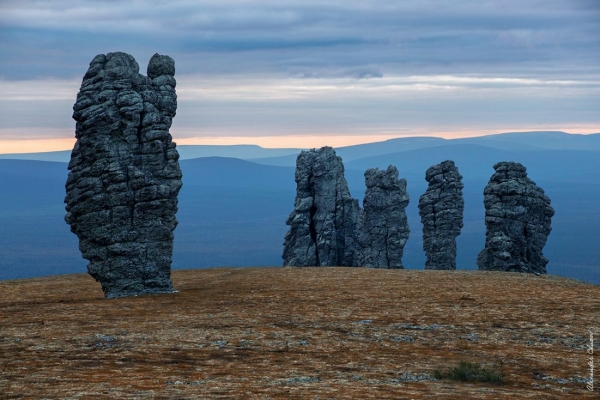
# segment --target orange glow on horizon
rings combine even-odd
[[[374,142],[384,141],[390,139],[397,138],[397,135],[372,135],[368,136],[348,135],[325,135],[321,136],[313,135],[289,135],[287,136],[268,136],[246,137],[201,137],[174,139],[178,145],[257,145],[266,148],[319,148],[324,146],[337,147],[341,147]]]
[[[438,137],[448,139],[455,139],[482,136],[507,132],[550,131],[562,131],[574,134],[590,134],[600,132],[599,127],[580,126],[567,129],[540,127],[534,127],[526,129],[483,129],[444,131],[415,130],[409,133],[397,133],[392,132],[373,135],[292,135],[272,136],[212,136],[179,138],[177,132],[173,132],[175,142],[179,145],[256,145],[266,148],[318,148],[323,146],[340,147],[384,141],[389,139],[413,137],[419,136]],[[30,153],[59,151],[72,149],[75,143],[75,138],[57,137],[44,139],[0,139],[0,154],[7,154]]]
[[[508,132],[555,131],[561,131],[573,134],[591,134],[600,132],[599,127],[581,127],[567,130],[542,128],[523,129],[485,130],[480,129],[448,131],[437,131],[415,130],[407,134],[406,132],[371,135],[305,135],[259,136],[248,137],[228,136],[217,137],[217,136],[204,137],[174,138],[175,142],[179,145],[258,145],[264,148],[319,148],[323,146],[340,147],[385,141],[391,139],[414,137],[437,137],[450,140],[456,139],[491,135]]]
[[[47,139],[8,139],[6,140],[0,139],[0,154],[36,153],[41,152],[47,152],[68,150],[72,150],[76,141],[75,138],[51,138]]]

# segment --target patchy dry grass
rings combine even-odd
[[[340,399],[347,398],[470,398],[594,398],[597,393],[587,392],[585,381],[589,375],[587,348],[589,341],[588,327],[600,326],[600,287],[563,278],[510,273],[447,271],[381,270],[355,268],[248,268],[174,271],[173,282],[179,293],[112,300],[104,300],[99,285],[85,274],[0,282],[0,398],[105,398],[109,399],[160,398]],[[434,371],[455,367],[462,359],[502,373],[506,384],[467,383],[433,379]]]
[[[438,379],[447,379],[466,382],[487,382],[501,385],[505,383],[502,373],[483,367],[478,363],[464,361],[460,361],[458,366],[444,371],[434,370],[434,377]]]

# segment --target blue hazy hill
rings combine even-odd
[[[584,135],[580,134],[568,134],[564,132],[550,131],[542,131],[538,132],[513,132],[491,135],[461,139],[456,139],[457,142],[477,144],[495,148],[511,150],[525,149],[562,150],[600,150],[600,133]]]
[[[217,156],[243,159],[264,158],[284,156],[297,154],[302,149],[274,149],[264,148],[257,145],[178,145],[177,148],[180,155],[180,160]],[[71,155],[71,150],[58,151],[34,153],[0,154],[0,159],[8,159],[31,160],[43,161],[68,162]]]
[[[431,137],[411,137],[391,139],[384,141],[336,148],[336,152],[346,161],[350,161],[362,158],[425,148],[461,144],[474,144],[504,150],[570,150],[600,150],[600,133],[588,135],[572,134],[554,131],[530,132],[504,133],[470,138],[446,139]],[[236,158],[247,160],[263,164],[282,166],[295,166],[296,156],[301,149],[287,148],[265,148],[255,145],[178,145],[181,160],[214,156]],[[69,162],[71,150],[36,153],[0,154],[0,159],[17,159],[46,161]]]
[[[533,180],[542,179],[547,181],[566,182],[600,183],[600,175],[595,173],[600,167],[600,151],[584,150],[502,150],[475,144],[456,144],[453,145],[434,147],[358,159],[344,163],[347,169],[365,170],[372,167],[385,168],[391,164],[397,166],[401,174],[424,179],[426,169],[432,165],[449,159],[455,161],[465,179],[488,179],[494,171],[492,166],[499,161],[518,161],[527,167],[528,173]]]
[[[0,160],[0,279],[6,279],[67,273],[82,272],[81,263],[77,240],[64,221],[64,203],[65,191],[64,187],[67,175],[67,163],[14,160]]]
[[[278,183],[273,189],[282,189],[289,186],[295,189],[294,176],[295,168],[291,167],[275,167],[259,164],[236,158],[224,157],[206,157],[180,161],[181,168],[184,173],[184,185],[188,185],[212,187],[231,187],[247,189],[251,189],[255,186],[262,188],[268,188],[274,183]]]
[[[464,177],[465,225],[458,239],[458,269],[476,269],[475,260],[484,243],[483,189],[493,171],[492,165],[499,160],[521,161],[528,169],[529,176],[543,188],[552,200],[556,213],[552,223],[553,229],[544,252],[550,260],[548,267],[549,273],[600,283],[600,246],[600,215],[597,211],[600,188],[599,170],[600,154],[589,142],[579,150],[577,140],[597,140],[598,135],[564,137],[558,133],[557,138],[570,142],[566,149],[556,150],[511,143],[491,147],[480,143],[437,140],[424,142],[435,145],[426,148],[415,146],[411,149],[345,160],[346,175],[353,197],[360,199],[364,196],[364,170],[371,167],[386,168],[390,163],[398,166],[401,177],[407,178],[410,203],[407,209],[411,233],[404,252],[404,264],[409,268],[423,268],[424,256],[421,246],[421,226],[417,208],[418,198],[426,190],[425,171],[430,165],[448,159],[454,160]],[[180,222],[175,232],[174,268],[199,268],[221,266],[280,266],[283,238],[287,228],[285,221],[292,210],[295,193],[294,168],[265,165],[235,158],[207,157],[181,161],[184,185],[180,193],[178,218]],[[77,272],[85,272],[86,261],[79,255],[77,239],[64,221],[64,184],[68,173],[66,163],[19,160],[0,160],[0,279],[5,279]],[[380,151],[371,144],[371,151]]]
[[[454,139],[450,140],[430,137],[413,137],[392,139],[381,142],[336,148],[336,153],[343,158],[345,164],[361,159],[374,160],[381,156],[391,156],[395,154],[409,151],[434,149],[439,154],[443,153],[442,148],[453,146],[456,151],[461,146],[482,146],[490,150],[500,150],[495,154],[502,154],[506,151],[519,152],[523,151],[576,150],[600,151],[600,134],[584,135],[577,135],[560,132],[527,132],[523,133],[507,133],[470,138]],[[255,158],[249,158],[250,161],[268,165],[285,166],[295,166],[296,154]],[[476,156],[475,152],[469,155]]]
[[[179,198],[178,226],[175,235],[174,268],[198,268],[216,266],[280,265],[280,255],[286,226],[285,222],[295,195],[294,169],[265,166],[233,158],[211,157],[181,161],[184,183]],[[0,244],[0,279],[7,279],[80,272],[85,272],[86,261],[80,257],[77,239],[64,221],[64,186],[68,172],[66,163],[20,160],[0,160]]]

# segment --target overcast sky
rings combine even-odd
[[[0,1],[0,152],[14,151],[25,143],[40,148],[72,147],[74,124],[71,114],[77,91],[90,61],[96,54],[121,51],[133,54],[144,74],[148,60],[156,52],[175,58],[179,108],[171,131],[177,143],[256,143],[269,146],[313,147],[412,135],[459,136],[507,131],[556,130],[585,133],[600,132],[600,0],[425,0],[329,1],[325,0],[151,1]]]

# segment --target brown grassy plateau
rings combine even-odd
[[[173,271],[173,281],[178,293],[105,300],[98,284],[85,274],[0,282],[0,398],[96,398],[119,399],[149,398],[324,399],[365,398],[388,399],[462,398],[467,399],[526,398],[536,399],[597,398],[600,385],[591,393],[584,382],[589,377],[588,328],[600,325],[600,286],[553,276],[472,271],[381,270],[358,268],[248,268]],[[468,383],[433,379],[433,370],[455,367],[461,359],[503,372],[507,383],[500,386],[489,383]],[[599,351],[595,362],[600,365]]]

